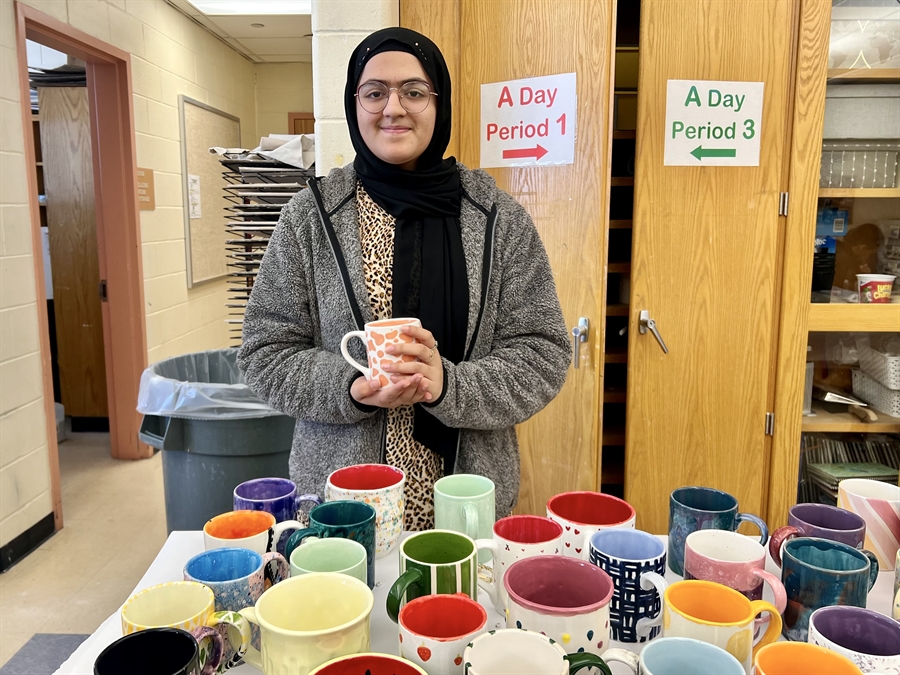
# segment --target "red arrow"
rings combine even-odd
[[[516,149],[504,150],[502,154],[503,159],[531,158],[532,157],[539,161],[549,151],[538,144],[533,148]]]

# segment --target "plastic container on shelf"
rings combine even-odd
[[[237,349],[226,349],[177,356],[151,365],[142,374],[137,408],[144,416],[139,435],[142,441],[162,451],[167,530],[199,530],[213,516],[233,509],[233,487],[249,479],[265,477],[288,477],[288,460],[292,443],[295,420],[270,408],[246,385],[236,363]]]
[[[853,369],[852,374],[852,388],[854,396],[864,401],[874,409],[894,417],[900,417],[900,391],[889,389],[859,369]]]
[[[900,390],[900,356],[892,356],[878,351],[861,342],[858,346],[858,352],[860,368],[863,372],[885,387],[892,390]]]

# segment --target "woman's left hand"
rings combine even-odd
[[[387,345],[386,352],[395,355],[411,355],[416,357],[416,361],[387,364],[383,365],[384,370],[390,372],[392,381],[397,382],[407,376],[419,373],[423,375],[423,381],[428,381],[428,390],[424,397],[426,402],[436,401],[443,391],[443,367],[436,340],[430,331],[416,326],[402,326],[401,331],[416,339],[417,343]]]

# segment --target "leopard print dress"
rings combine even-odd
[[[411,405],[387,410],[386,463],[401,469],[406,474],[404,529],[410,531],[434,529],[433,485],[443,475],[443,460],[440,456],[413,439],[414,410]],[[375,321],[392,317],[392,274],[395,219],[371,199],[359,182],[357,188],[358,216],[365,282]]]

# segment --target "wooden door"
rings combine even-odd
[[[289,113],[289,134],[315,134],[315,117],[313,113]]]
[[[673,488],[688,485],[705,485],[728,491],[739,499],[740,509],[765,517],[770,445],[765,434],[766,410],[771,410],[775,309],[779,251],[779,193],[786,188],[785,156],[789,155],[792,48],[796,3],[783,0],[724,2],[717,0],[642,0],[641,9],[640,67],[630,316],[626,464],[626,499],[637,509],[638,527],[658,534],[667,531],[668,497]],[[701,167],[663,166],[668,79],[691,79],[764,82],[759,167]],[[648,309],[670,351],[665,355],[651,334],[638,334],[639,311]]]
[[[580,368],[571,368],[561,394],[543,411],[518,428],[523,473],[517,512],[543,514],[548,497],[567,490],[594,490],[599,488],[601,465],[599,450],[605,284],[605,229],[608,195],[611,79],[610,60],[614,21],[613,0],[505,0],[499,3],[470,0],[435,2],[405,0],[401,4],[401,24],[433,37],[446,56],[453,76],[454,118],[454,143],[458,143],[458,159],[471,169],[480,167],[480,92],[481,84],[572,72],[577,74],[577,130],[574,165],[488,170],[498,183],[529,210],[548,252],[569,331],[583,316],[590,320],[590,339],[580,350]]]
[[[100,280],[94,199],[93,165],[87,88],[83,87],[39,88],[39,105],[41,117],[41,137],[52,275],[62,402],[67,415],[75,417],[108,417],[107,396],[101,303],[98,290]]]

